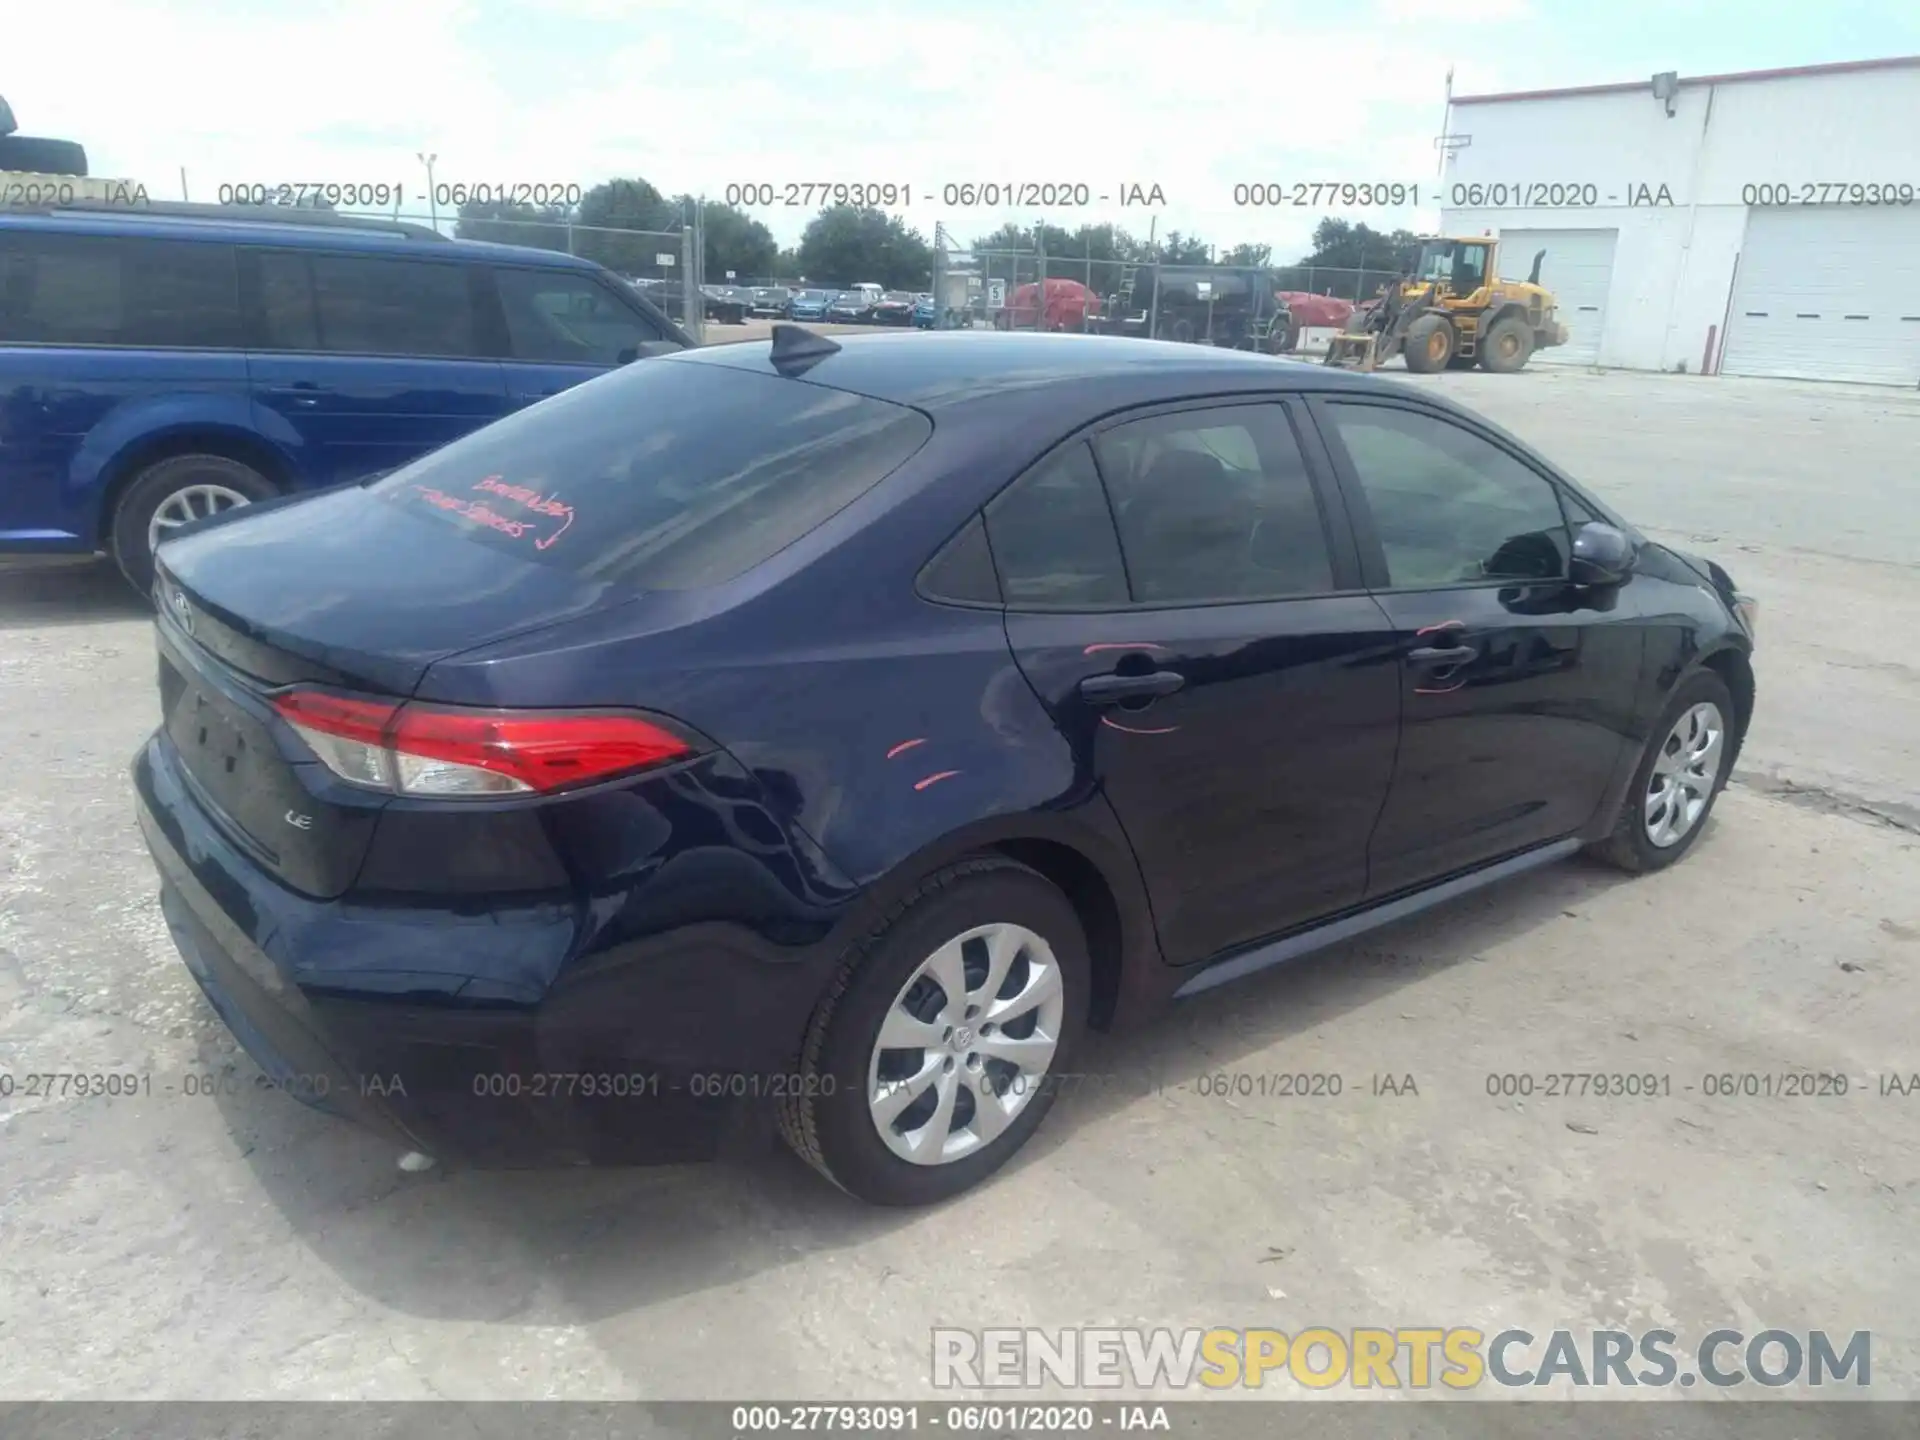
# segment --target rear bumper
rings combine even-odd
[[[604,950],[577,974],[562,974],[539,1004],[463,1001],[463,991],[442,995],[387,992],[319,937],[339,937],[338,902],[313,901],[287,891],[231,846],[187,797],[164,741],[155,738],[133,763],[138,822],[160,875],[162,912],[184,963],[230,1031],[275,1085],[290,1096],[441,1159],[486,1167],[678,1163],[764,1142],[776,1097],[789,1086],[805,1023],[831,968],[827,945],[771,959],[748,941],[703,925]],[[400,936],[418,935],[422,914],[393,912],[390,922]],[[380,943],[365,927],[382,923],[370,908],[355,924],[371,947]],[[573,932],[580,918],[562,913],[550,923]]]

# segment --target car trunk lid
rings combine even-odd
[[[476,546],[439,526],[383,503],[356,486],[285,504],[237,508],[161,547],[156,592],[162,726],[178,756],[190,792],[233,841],[293,889],[330,899],[351,885],[389,793],[349,785],[327,771],[273,709],[272,696],[298,684],[398,700],[410,697],[429,666],[445,656],[628,600],[632,593]]]

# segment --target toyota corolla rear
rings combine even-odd
[[[853,892],[775,794],[727,749],[746,693],[727,657],[752,650],[739,607],[826,543],[836,517],[908,459],[931,433],[919,412],[789,379],[661,358],[588,383],[369,484],[238,511],[162,547],[156,597],[162,724],[133,763],[141,824],[161,875],[163,912],[184,960],[237,1039],[288,1093],[380,1126],[413,1149],[486,1163],[673,1160],[711,1154],[764,1076],[779,1072],[826,976],[825,938]]]

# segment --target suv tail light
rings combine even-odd
[[[695,753],[695,745],[660,721],[622,712],[545,712],[469,709],[387,701],[309,689],[292,689],[272,697],[273,707],[303,738],[329,770],[351,783],[404,795],[452,797],[551,793],[682,759]]]

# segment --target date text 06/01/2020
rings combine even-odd
[[[264,181],[223,183],[215,191],[218,204],[310,208],[387,209],[408,203],[456,208],[474,205],[510,205],[571,208],[580,204],[585,193],[579,183],[555,181],[495,182],[438,182],[428,191],[411,191],[402,180],[339,182],[304,182]]]
[[[1424,186],[1418,181],[1356,181],[1242,182],[1234,185],[1230,196],[1234,206],[1244,208],[1389,207],[1436,206],[1448,208],[1501,209],[1674,206],[1677,202],[1668,185],[1639,182],[1603,186],[1595,182],[1547,181],[1516,183],[1457,182],[1446,186]]]
[[[1096,1433],[1108,1431],[1169,1431],[1173,1428],[1164,1404],[1093,1404],[1048,1402],[974,1403],[941,1407],[908,1402],[874,1404],[745,1404],[732,1407],[731,1428],[736,1435],[798,1432],[857,1434],[866,1437],[905,1435],[926,1430],[954,1435],[1028,1433]]]
[[[1158,182],[1125,181],[1102,184],[1071,180],[1051,181],[1019,181],[949,182],[933,188],[902,181],[831,182],[819,181],[759,181],[727,184],[721,199],[729,206],[803,208],[849,205],[862,208],[904,208],[917,202],[961,208],[1075,208],[1108,203],[1124,207],[1165,205],[1167,196]]]
[[[1605,185],[1591,181],[1469,182],[1424,186],[1420,181],[1265,181],[1234,184],[1231,203],[1242,208],[1395,207],[1427,205],[1459,209],[1525,209],[1674,207],[1681,203],[1669,184],[1639,181]],[[1885,180],[1876,182],[1755,182],[1741,186],[1737,203],[1751,207],[1795,205],[1906,206],[1920,201],[1920,183]],[[1712,203],[1734,203],[1732,196]]]

